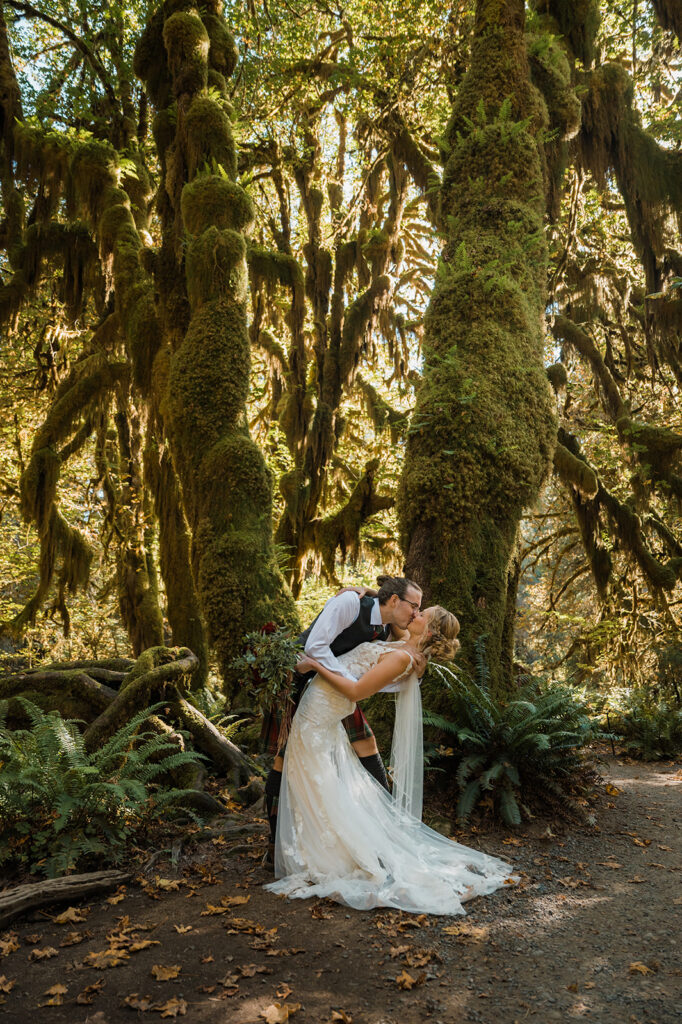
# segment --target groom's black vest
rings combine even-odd
[[[364,642],[380,639],[384,640],[390,637],[390,626],[374,625],[370,623],[375,598],[365,596],[360,599],[360,609],[359,614],[355,621],[345,629],[331,642],[330,647],[333,654],[338,656],[352,650]],[[299,636],[298,641],[304,647],[314,625],[319,617],[319,614],[311,625]]]

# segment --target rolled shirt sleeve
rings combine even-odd
[[[338,660],[331,651],[331,643],[356,620],[360,612],[360,599],[357,593],[351,591],[330,598],[327,602],[311,630],[305,645],[305,653],[319,662],[329,669],[340,674],[353,681],[358,681]]]

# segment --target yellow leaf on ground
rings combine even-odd
[[[58,955],[58,951],[53,947],[46,947],[42,949],[34,948],[29,955],[29,960],[34,961],[39,961],[53,957]]]
[[[226,907],[242,906],[246,904],[250,901],[251,897],[250,895],[241,896],[228,896],[221,898],[221,904]]]
[[[410,975],[405,969],[395,979],[399,988],[403,990],[409,990],[422,984],[423,984],[426,979],[426,973],[423,972],[415,978]]]
[[[352,1016],[345,1011],[341,1010],[333,1010],[331,1020],[333,1022],[342,1022],[342,1024],[352,1024]]]
[[[177,925],[177,924],[173,926],[178,934],[184,934],[192,930],[193,925]]]
[[[138,993],[133,993],[124,998],[124,1003],[132,1009],[136,1009],[140,1011],[144,1012],[152,1008],[152,999],[147,996],[139,996]]]
[[[0,940],[0,956],[5,956],[10,954],[20,948],[17,933],[9,933],[7,938]]]
[[[154,945],[160,944],[159,940],[142,939],[134,941],[127,947],[130,952],[137,952]]]
[[[644,883],[647,881],[644,877],[637,875],[627,881],[630,883]]]
[[[125,950],[114,948],[109,948],[98,952],[93,952],[87,955],[84,959],[83,964],[98,969],[103,969],[112,968],[117,966],[129,959],[129,953]]]
[[[608,794],[612,796],[621,795],[622,790],[610,783],[607,783],[605,789]]]
[[[161,878],[157,876],[155,880],[156,887],[164,891],[177,891],[180,887],[180,881],[176,879],[171,879]]]
[[[285,1024],[289,1017],[296,1013],[300,1008],[301,1004],[289,1003],[282,1003],[274,1002],[259,1013],[259,1017],[264,1020],[267,1024]]]
[[[81,1005],[88,1005],[92,1003],[95,997],[102,989],[105,983],[101,980],[88,986],[76,996],[76,1002]]]
[[[629,972],[632,974],[639,973],[645,975],[655,973],[652,969],[646,965],[640,962],[634,962],[629,964]]]
[[[6,994],[10,992],[16,983],[16,979],[8,980],[5,975],[0,975],[0,992]]]
[[[400,945],[402,946],[390,947],[390,958],[394,959],[399,956],[400,956],[409,951],[412,947],[408,945]]]
[[[157,981],[165,981],[177,978],[181,970],[181,965],[175,965],[165,966],[156,964],[151,969],[151,973]]]
[[[69,908],[57,916],[53,918],[54,923],[60,925],[70,923],[81,923],[85,921],[88,913],[76,907],[69,907]]]
[[[605,866],[612,869],[622,869],[623,865],[614,861],[605,861],[603,862],[597,862],[597,864],[601,866]]]
[[[184,1016],[187,1011],[187,1004],[185,1000],[173,998],[163,1004],[157,1005],[153,1008],[161,1013],[161,1018],[174,1018],[178,1016]]]
[[[459,923],[443,928],[443,934],[452,935],[457,935],[475,941],[486,941],[489,935],[489,928],[485,926],[476,926],[465,923]]]
[[[217,906],[207,903],[205,910],[201,911],[201,916],[219,915],[228,913],[229,909],[227,906]]]
[[[83,941],[87,938],[91,937],[92,933],[90,932],[85,932],[71,931],[66,934],[60,943],[60,947],[70,946],[81,943]]]
[[[105,902],[111,905],[115,905],[122,901],[125,897],[125,893],[119,893],[107,898]]]

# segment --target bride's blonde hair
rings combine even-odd
[[[455,615],[441,606],[434,606],[429,609],[430,613],[428,625],[423,635],[419,648],[426,657],[445,662],[454,660],[461,643],[457,638],[460,628],[459,622]]]

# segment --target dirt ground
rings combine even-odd
[[[457,832],[455,839],[510,860],[523,883],[468,904],[466,917],[420,917],[385,911],[357,912],[326,902],[285,900],[262,891],[269,877],[259,863],[266,826],[243,815],[248,831],[191,844],[176,842],[117,894],[74,908],[57,907],[22,918],[0,940],[0,1015],[10,1024],[117,1024],[183,1017],[193,1024],[280,1024],[291,1016],[293,1024],[340,1021],[344,1024],[453,1024],[468,1021],[484,1024],[590,1020],[605,1024],[672,1024],[682,1019],[682,772],[679,765],[638,765],[612,759],[606,768],[607,784],[594,828],[562,828],[537,824],[514,831]]]

